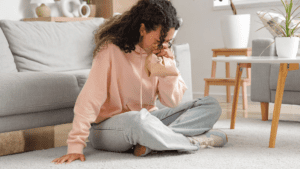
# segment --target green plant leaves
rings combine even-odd
[[[290,2],[289,4],[287,0],[284,1],[282,0],[281,1],[285,9],[285,27],[280,24],[282,23],[277,23],[271,16],[272,20],[275,24],[275,26],[270,28],[275,29],[279,29],[279,30],[282,34],[282,36],[287,37],[295,36],[294,35],[295,31],[296,31],[300,28],[297,28],[299,24],[299,22],[294,28],[290,28],[291,22],[293,21],[292,16],[296,10],[298,10],[300,7],[300,6],[296,6],[298,7],[292,12],[293,4],[293,0],[290,0]],[[282,15],[284,16],[283,12]],[[298,15],[297,13],[296,17]],[[298,18],[300,18],[299,16]]]

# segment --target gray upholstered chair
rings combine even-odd
[[[274,103],[275,101],[276,90],[278,77],[279,69],[280,64],[278,63],[268,64],[270,63],[253,63],[251,69],[251,101],[256,102],[261,102],[261,108],[262,114],[267,116],[262,116],[262,120],[264,121],[268,120],[268,113],[269,103]],[[300,70],[293,70],[288,73],[285,84],[283,97],[282,100],[282,104],[289,104],[300,105]],[[260,39],[254,39],[252,42],[252,56],[259,56],[261,53],[261,56],[277,56],[275,43],[271,44],[275,40],[271,38],[262,38]],[[267,49],[264,48],[268,47]],[[266,50],[263,52],[264,49]]]

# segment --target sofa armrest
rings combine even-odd
[[[270,102],[271,100],[270,85],[270,76],[271,64],[267,63],[253,63],[251,67],[251,101],[258,102]],[[271,38],[263,38],[259,39],[254,39],[252,42],[252,56],[260,56],[258,55],[265,56],[277,56],[276,50],[275,48],[275,44],[274,42],[271,46],[270,44],[275,40]]]
[[[23,72],[19,73],[0,73],[0,117],[7,116],[46,111],[65,108],[69,108],[73,107],[77,97],[80,91],[77,80],[75,76],[61,73],[53,72]]]
[[[274,40],[273,38],[260,38],[252,40],[252,56],[259,56],[261,53],[261,56],[277,56],[276,47],[274,42],[271,46],[270,44],[275,41]],[[261,52],[264,51],[263,53]]]

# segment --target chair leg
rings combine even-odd
[[[261,109],[262,121],[267,121],[268,119],[269,106],[269,102],[261,102]]]
[[[204,97],[208,96],[209,94],[209,84],[206,80],[205,82],[205,86]]]
[[[230,103],[231,101],[231,96],[230,87],[232,86],[226,86],[226,91],[227,99],[227,103]]]
[[[243,104],[243,109],[246,110],[248,109],[247,92],[247,86],[245,82],[242,84],[242,90]]]
[[[230,92],[231,94],[230,89],[231,86],[227,85],[226,88],[226,90],[227,94],[226,92],[227,96],[227,103],[230,103],[231,101],[231,96]],[[230,78],[230,63],[228,62],[226,62],[226,78]],[[226,55],[227,58],[229,55]]]

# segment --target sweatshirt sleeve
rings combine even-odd
[[[187,87],[178,69],[177,69],[175,60],[168,58],[166,60],[165,58],[166,65],[166,69],[171,66],[176,67],[177,70],[179,75],[177,76],[158,76],[158,97],[161,103],[166,106],[168,107],[172,107],[173,108],[180,104],[181,101],[184,94],[187,89]]]
[[[89,75],[87,80],[77,98],[74,108],[74,114],[72,130],[69,133],[67,141],[68,147],[67,154],[74,153],[83,154],[83,150],[86,146],[86,140],[89,135],[91,124],[95,121],[97,117],[100,112],[101,107],[107,98],[107,89],[108,79],[110,71],[111,65],[111,52],[109,47],[99,51],[97,55],[95,55]]]

